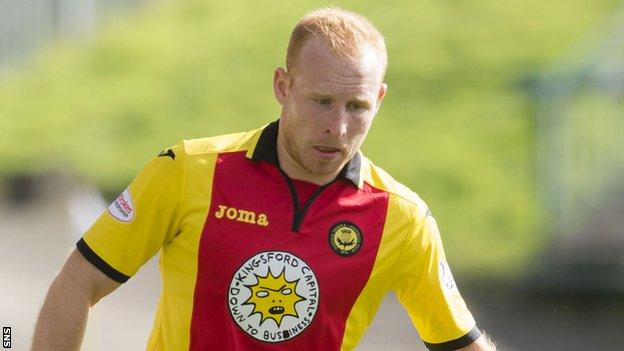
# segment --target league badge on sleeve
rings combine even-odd
[[[456,284],[454,280],[453,276],[447,263],[443,260],[442,259],[439,263],[439,268],[438,275],[439,273],[440,282],[443,288],[450,291],[456,288]]]
[[[135,211],[132,199],[130,192],[128,188],[126,188],[123,193],[118,196],[108,207],[108,213],[116,219],[122,222],[129,222],[133,220]]]

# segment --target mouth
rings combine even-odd
[[[267,311],[271,314],[283,314],[285,310],[284,307],[280,306],[276,306],[272,307]]]
[[[339,148],[330,147],[322,146],[315,146],[314,148],[319,155],[326,158],[333,158],[341,154],[343,151]]]

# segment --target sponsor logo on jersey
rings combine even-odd
[[[116,219],[123,222],[129,222],[133,220],[135,211],[131,195],[129,189],[125,189],[123,193],[118,196],[108,207],[108,213]]]
[[[362,248],[363,238],[361,230],[353,223],[344,221],[336,224],[330,229],[328,238],[330,247],[340,256],[350,256],[355,254]]]
[[[257,214],[253,211],[244,210],[226,206],[224,205],[218,205],[218,209],[215,213],[215,217],[219,219],[226,218],[230,220],[263,226],[268,226],[269,223],[266,214],[261,213]]]
[[[300,258],[290,253],[281,251],[265,251],[257,254],[245,262],[234,274],[228,292],[228,304],[232,318],[245,333],[258,340],[270,343],[278,343],[294,338],[310,326],[317,311],[319,298],[319,288],[317,279],[312,269]]]
[[[446,261],[442,260],[439,263],[439,272],[438,270],[441,287],[442,286],[447,290],[452,290],[456,288],[456,284],[450,269]]]
[[[172,149],[167,149],[162,151],[156,156],[159,157],[171,157],[174,161],[176,156]]]

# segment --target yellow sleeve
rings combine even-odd
[[[181,216],[180,212],[184,183],[184,148],[182,142],[165,150],[151,160],[125,190],[116,198],[77,244],[78,250],[93,264],[110,278],[121,283],[126,281],[167,242],[177,233]]]
[[[407,238],[397,261],[396,274],[394,279],[393,288],[400,302],[406,309],[411,319],[427,347],[432,351],[455,350],[466,346],[476,340],[481,334],[473,318],[459,292],[445,258],[444,252],[436,221],[427,209],[427,213],[421,221],[414,220]]]

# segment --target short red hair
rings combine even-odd
[[[329,7],[316,10],[309,13],[298,22],[291,35],[286,56],[286,67],[288,72],[296,71],[296,59],[304,43],[311,37],[320,38],[338,56],[354,60],[359,59],[364,48],[371,48],[378,57],[383,66],[382,77],[385,73],[387,65],[387,52],[383,37],[374,25],[364,17],[356,13],[334,7]]]

